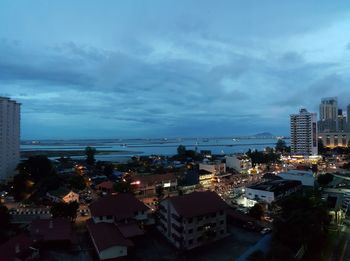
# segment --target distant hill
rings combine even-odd
[[[259,133],[252,136],[256,137],[270,137],[274,136],[274,135],[268,132],[262,132],[264,133]]]

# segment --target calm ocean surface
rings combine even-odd
[[[21,141],[21,151],[36,151],[40,150],[49,151],[71,151],[84,150],[86,146],[91,146],[95,147],[97,151],[112,151],[107,155],[96,155],[97,160],[105,160],[120,161],[129,158],[134,155],[167,155],[167,156],[176,154],[178,145],[184,145],[188,149],[197,150],[198,152],[201,150],[210,150],[214,154],[228,154],[240,152],[245,152],[249,149],[254,149],[261,150],[268,146],[274,147],[277,141],[277,138],[270,138],[245,137],[239,138],[188,138],[166,139],[117,139],[75,140],[51,140],[29,141]],[[288,145],[289,141],[287,138],[286,142]]]

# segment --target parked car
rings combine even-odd
[[[270,228],[264,228],[259,232],[263,235],[264,235],[269,233],[273,230]]]

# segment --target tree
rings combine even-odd
[[[278,140],[275,147],[276,152],[282,153],[286,152],[287,147],[286,142],[282,139],[278,139]]]
[[[112,163],[109,163],[105,164],[103,169],[103,173],[108,177],[112,176],[112,175],[114,171],[114,165]]]
[[[42,155],[37,155],[39,156],[32,156],[27,159],[19,164],[18,163],[17,170],[18,170],[20,174],[24,174],[29,176],[32,181],[36,183],[45,177],[51,175],[55,173],[51,160],[49,160],[46,156]]]
[[[10,223],[10,215],[8,211],[7,207],[1,204],[0,205],[0,231],[3,231],[9,229]]]
[[[322,174],[317,177],[317,181],[319,185],[323,187],[327,185],[331,182],[333,181],[334,176],[332,174],[328,173],[324,174]]]
[[[156,189],[156,193],[158,200],[159,201],[160,201],[164,195],[164,189],[162,185],[158,185],[157,187],[156,185],[155,191]]]
[[[52,215],[54,218],[59,217],[63,217],[68,218],[73,221],[75,220],[77,215],[77,211],[79,207],[79,203],[75,202],[66,203],[62,202],[54,203],[51,208],[50,211]]]
[[[263,251],[259,250],[254,251],[253,253],[248,256],[247,260],[250,261],[261,261],[265,260],[265,256]]]
[[[95,159],[96,149],[92,147],[89,146],[85,148],[86,159],[86,163],[91,166],[93,166],[95,162]]]
[[[177,149],[177,151],[178,155],[182,156],[186,154],[186,147],[182,145],[179,145]]]
[[[265,211],[263,205],[259,203],[256,203],[251,209],[250,207],[249,214],[250,216],[258,220],[260,220],[264,217]]]
[[[323,140],[319,138],[318,141],[318,154],[320,155],[324,154],[326,150],[325,149],[323,142]]]
[[[86,185],[84,178],[80,175],[74,175],[76,176],[72,176],[69,181],[70,186],[74,189],[81,190],[85,189]]]
[[[33,189],[32,182],[29,178],[30,178],[28,174],[17,174],[19,175],[15,175],[13,179],[13,190],[12,192],[14,197],[16,201],[20,201],[26,198],[28,194],[32,192]]]

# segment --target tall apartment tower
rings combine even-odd
[[[321,103],[319,109],[320,114],[319,129],[320,132],[333,132],[337,131],[337,123],[338,109],[337,98],[335,97],[330,97],[328,98],[322,98]]]
[[[306,109],[301,109],[299,114],[290,115],[291,140],[291,150],[292,154],[297,155],[305,155],[303,156],[317,155],[318,151],[317,128],[317,114],[308,112]]]
[[[349,131],[350,133],[350,103],[347,107],[347,131]]]
[[[343,132],[347,131],[347,117],[343,114],[343,110],[342,109],[338,109],[337,122],[337,132]]]
[[[19,161],[20,157],[20,104],[15,101],[8,99],[10,98],[0,97],[0,181],[8,180],[10,178],[14,175],[16,167]]]

